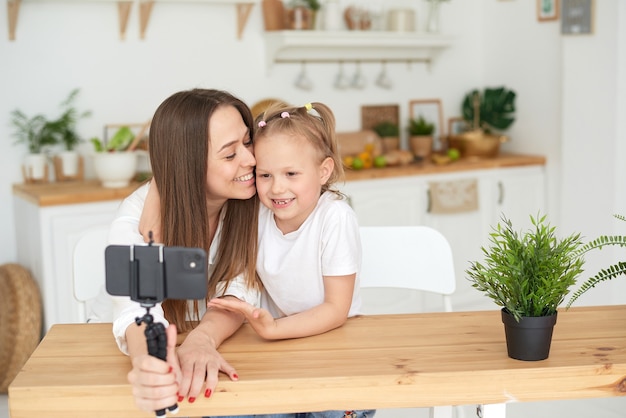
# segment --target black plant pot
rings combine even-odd
[[[513,316],[504,309],[502,309],[502,321],[504,325],[507,346],[508,356],[514,359],[529,361],[533,361],[542,360],[548,358],[550,349],[554,325],[556,324],[557,314],[539,317],[522,317],[518,323]]]

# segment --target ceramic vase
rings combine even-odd
[[[134,152],[124,151],[122,152],[108,152],[96,153],[94,156],[94,169],[97,177],[100,181],[103,187],[108,188],[119,188],[128,186],[136,173],[137,163],[137,156]]]

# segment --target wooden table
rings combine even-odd
[[[234,383],[223,377],[211,399],[199,398],[195,403],[181,402],[179,415],[189,416],[353,409],[412,407],[459,404],[498,404],[506,402],[611,397],[626,395],[626,306],[576,308],[560,312],[549,358],[536,363],[508,359],[499,311],[492,311],[357,317],[349,320],[343,327],[319,336],[292,340],[269,342],[259,339],[247,325],[222,345],[221,351],[229,362],[237,368],[240,380]],[[54,325],[9,388],[9,405],[12,418],[48,417],[149,417],[154,415],[136,410],[126,378],[130,362],[115,347],[109,324]]]

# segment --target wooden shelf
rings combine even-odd
[[[120,39],[125,40],[127,25],[133,3],[138,3],[140,26],[140,38],[145,40],[145,34],[155,2],[173,2],[231,4],[236,5],[237,15],[237,38],[241,39],[251,11],[254,4],[259,3],[261,0],[87,0],[85,1],[112,2],[117,3],[119,19]],[[8,37],[11,41],[15,40],[15,34],[19,15],[19,11],[22,1],[56,1],[54,0],[7,0]]]
[[[445,36],[420,33],[376,31],[357,31],[287,30],[285,31],[265,32],[266,48],[266,59],[268,68],[277,63],[312,62],[372,62],[421,62],[430,63],[446,48],[452,45],[453,39]]]

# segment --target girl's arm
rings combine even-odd
[[[209,302],[209,307],[216,307],[243,314],[250,324],[261,337],[272,340],[304,337],[323,333],[338,327],[344,324],[348,316],[352,301],[356,274],[342,276],[324,276],[324,302],[308,310],[282,318],[274,319],[269,311],[255,307],[242,301],[234,300],[214,299]]]

